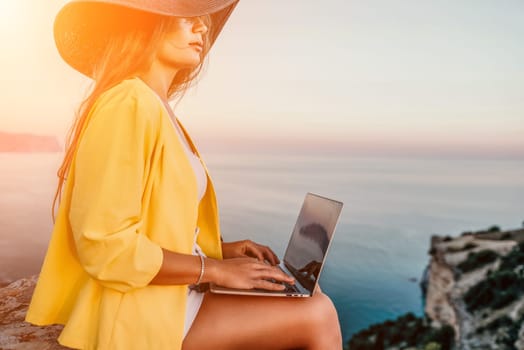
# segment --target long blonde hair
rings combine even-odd
[[[178,19],[177,17],[170,17],[155,15],[143,14],[140,23],[124,30],[115,31],[109,38],[102,54],[93,68],[92,78],[94,79],[88,95],[79,106],[75,119],[67,135],[65,146],[65,155],[57,172],[58,182],[52,206],[52,212],[53,224],[55,220],[55,211],[56,203],[60,204],[63,186],[67,178],[71,165],[72,160],[79,142],[80,133],[84,128],[89,112],[100,95],[107,90],[122,81],[134,76],[142,69],[150,65],[155,51],[166,33]],[[179,71],[172,82],[168,92],[168,99],[180,99],[196,80],[204,66],[205,61],[203,58],[198,65],[191,69],[183,69]],[[205,36],[202,57],[206,57],[209,50],[209,43],[208,36]],[[203,20],[209,31],[211,23],[210,16],[203,16]]]

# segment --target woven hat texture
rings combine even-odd
[[[54,36],[57,49],[62,57],[71,67],[92,78],[93,68],[104,49],[110,34],[135,28],[159,15],[181,17],[192,17],[206,15],[211,15],[211,27],[209,33],[209,47],[212,46],[239,0],[84,0],[75,0],[64,5],[55,18],[54,29]]]

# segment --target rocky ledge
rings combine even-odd
[[[42,135],[37,135],[25,133],[9,133],[0,131],[0,152],[60,152],[61,148],[56,138],[52,136]]]
[[[40,327],[34,326],[24,321],[28,306],[34,289],[36,284],[37,276],[16,281],[3,288],[0,288],[0,349],[5,350],[17,349],[24,350],[49,350],[68,349],[59,345],[56,340],[61,331],[62,326],[56,325],[44,327]]]

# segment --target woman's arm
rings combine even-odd
[[[150,239],[144,228],[141,210],[145,170],[150,162],[158,130],[157,120],[148,103],[123,85],[102,95],[93,107],[77,148],[74,161],[68,181],[74,181],[68,208],[68,215],[75,251],[81,266],[91,277],[103,286],[123,292],[147,286],[162,266],[163,254],[161,247]]]
[[[219,285],[232,288],[246,289],[259,288],[271,290],[281,290],[285,288],[280,284],[271,282],[268,280],[275,280],[290,283],[294,283],[293,279],[285,274],[279,269],[266,263],[253,258],[235,258],[223,260],[208,258],[204,258],[204,273],[201,280],[201,283],[213,282]],[[192,284],[196,283],[200,275],[202,267],[200,257],[196,256],[177,253],[163,249],[163,260],[161,268],[150,284],[164,285],[179,284]]]

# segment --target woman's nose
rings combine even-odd
[[[193,32],[205,34],[208,30],[208,28],[204,21],[205,20],[201,17],[197,17],[195,20],[193,27]]]

